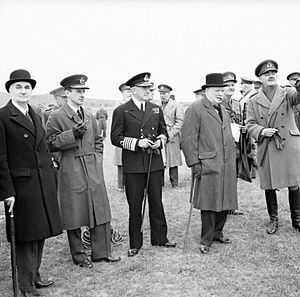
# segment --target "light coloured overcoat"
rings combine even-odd
[[[186,111],[184,122],[181,131],[181,146],[188,166],[191,167],[196,164],[202,164],[201,177],[196,180],[195,194],[193,203],[195,208],[203,210],[216,211],[233,210],[238,208],[237,195],[237,187],[235,145],[230,126],[230,118],[224,107],[221,105],[223,121],[220,118],[214,107],[208,99],[206,97],[195,102]]]
[[[103,173],[103,143],[102,139],[99,135],[96,119],[84,108],[84,121],[89,121],[86,123],[87,129],[82,139],[75,139],[72,128],[83,121],[71,108],[67,103],[60,109],[52,112],[47,122],[46,131],[51,150],[62,152],[59,161],[61,166],[58,172],[58,193],[63,226],[65,230],[75,229],[84,226],[88,226],[92,228],[96,225],[104,224],[111,220],[110,208],[105,185]]]
[[[168,140],[165,147],[165,163],[164,161],[166,167],[174,167],[182,165],[181,153],[180,148],[180,133],[184,118],[184,113],[183,109],[180,104],[170,98],[166,105],[162,105],[162,108],[167,128],[168,136]]]
[[[267,138],[258,141],[257,148],[257,154],[260,183],[261,189],[276,189],[299,185],[300,183],[300,133],[296,125],[294,117],[293,105],[300,103],[300,94],[296,92],[294,88],[283,88],[278,86],[271,103],[261,90],[248,101],[247,112],[246,128],[254,139],[259,140],[259,136],[263,128],[274,127],[278,129],[283,141],[284,146],[282,150],[277,149],[273,139],[268,143]],[[261,161],[266,145],[268,145],[264,161],[261,167],[260,165]]]

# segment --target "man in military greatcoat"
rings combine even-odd
[[[261,189],[265,191],[266,204],[270,220],[267,230],[268,235],[276,232],[278,228],[278,208],[276,190],[288,187],[288,194],[293,228],[300,232],[300,198],[299,194],[300,174],[300,133],[296,125],[292,107],[300,103],[300,79],[295,84],[295,88],[283,88],[278,85],[277,80],[278,65],[276,61],[269,59],[260,63],[255,70],[255,75],[262,81],[262,86],[259,92],[250,98],[247,108],[246,127],[250,134],[257,142],[257,148],[258,170]]]
[[[163,111],[164,117],[166,123],[168,135],[168,139],[164,149],[165,157],[165,167],[169,169],[169,176],[172,188],[178,188],[178,166],[182,165],[180,146],[180,132],[184,117],[184,113],[183,109],[179,103],[171,99],[170,99],[172,88],[165,84],[161,84],[157,87],[160,94],[161,103],[161,107]]]
[[[188,167],[192,167],[193,181],[192,185],[193,191],[193,207],[201,210],[201,217],[202,225],[200,251],[205,254],[209,252],[211,246],[214,241],[226,244],[231,243],[230,239],[224,236],[223,231],[227,216],[227,211],[238,209],[237,196],[237,186],[235,145],[230,126],[231,120],[225,109],[221,104],[223,99],[224,87],[223,77],[221,73],[211,73],[206,76],[206,84],[201,88],[205,89],[205,97],[193,103],[186,111],[183,125],[181,131],[181,145]]]
[[[295,88],[295,85],[297,80],[300,79],[300,73],[298,72],[292,72],[287,76],[287,80],[289,81],[291,87]],[[298,128],[299,132],[300,130],[300,105],[295,105],[294,108],[294,113],[296,124]]]
[[[162,189],[161,176],[163,168],[163,164],[161,154],[161,150],[167,139],[167,132],[162,110],[156,105],[149,102],[151,82],[149,81],[150,77],[150,73],[146,72],[137,75],[128,80],[125,84],[131,88],[132,95],[132,99],[116,108],[113,113],[111,132],[111,140],[113,145],[122,148],[122,159],[123,171],[125,175],[125,190],[129,208],[129,234],[130,248],[128,251],[128,257],[136,256],[143,245],[143,234],[141,229],[142,223],[142,207],[144,195],[144,191],[147,183],[147,177],[149,172],[148,196],[149,212],[151,235],[151,244],[155,246],[172,247],[176,246],[175,242],[170,242],[167,237],[167,227],[162,200]]]
[[[58,172],[58,194],[60,206],[63,229],[67,230],[68,239],[73,262],[80,267],[89,268],[93,267],[92,262],[118,262],[120,258],[111,256],[111,225],[110,227],[111,215],[103,173],[103,140],[99,135],[99,131],[95,117],[84,108],[82,106],[84,102],[86,86],[87,76],[83,75],[72,75],[62,80],[60,84],[63,87],[68,98],[67,103],[61,108],[52,112],[49,117],[46,127],[46,132],[51,151],[59,151],[61,154],[59,161],[60,165]],[[86,226],[90,227],[91,247],[91,261],[88,258],[81,241],[81,227]]]
[[[11,100],[5,106],[0,109],[0,201],[5,201],[5,209],[8,239],[10,240],[10,213],[13,207],[14,214],[16,249],[16,258],[19,288],[22,296],[41,296],[37,289],[51,286],[54,282],[50,280],[42,280],[39,271],[41,263],[44,243],[45,239],[62,233],[55,183],[54,172],[46,138],[41,119],[29,103],[36,81],[32,79],[28,71],[20,69],[12,72],[5,86],[10,95]]]

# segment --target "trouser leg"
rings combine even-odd
[[[91,242],[91,249],[92,247],[91,257],[92,261],[97,259],[106,258],[110,256],[111,256],[111,245],[110,241],[111,235],[111,227],[110,222],[107,223],[95,226],[94,228],[90,228]]]
[[[35,283],[37,275],[39,276],[38,271],[42,257],[43,246],[44,240],[39,241],[16,242],[16,259],[18,274],[18,280],[19,288],[24,291],[31,292],[35,292],[36,290]]]
[[[172,188],[173,187],[177,187],[178,185],[178,166],[174,166],[176,167],[170,167],[169,170],[169,175]]]
[[[142,205],[144,190],[146,183],[146,174],[142,173],[137,174],[125,174],[125,190],[128,203],[129,207],[129,239],[130,249],[136,248],[139,249],[143,246],[143,233],[141,232],[142,212]]]
[[[295,188],[297,189],[293,189],[289,188],[288,193],[289,191],[289,201],[290,209],[291,213],[292,225],[297,231],[300,231],[300,198],[299,187]]]
[[[81,237],[81,230],[79,227],[78,229],[68,230],[67,231],[68,238],[71,255],[74,263],[77,264],[81,263],[82,262],[87,259],[88,259],[88,257],[86,253],[82,244]]]
[[[124,189],[124,184],[125,184],[124,180],[123,167],[121,166],[117,166],[117,171],[118,185],[118,189]]]
[[[217,212],[211,211],[201,210],[201,220],[202,224],[201,231],[201,243],[210,247],[213,241],[215,233],[216,213]]]
[[[149,215],[151,231],[151,244],[156,245],[163,244],[168,242],[167,235],[167,225],[165,217],[164,209],[162,201],[162,196],[161,175],[161,171],[156,171],[151,173],[149,181],[148,193],[149,211]]]
[[[227,215],[227,211],[222,211],[220,212],[216,212],[216,216],[215,229],[214,238],[215,238],[219,239],[224,237],[224,236],[222,231],[224,226],[226,222]]]
[[[267,233],[269,234],[272,234],[276,232],[278,228],[278,208],[276,191],[274,190],[265,190],[265,194],[267,206],[267,210],[270,218],[270,223],[267,229]]]

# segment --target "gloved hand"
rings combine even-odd
[[[194,178],[199,178],[201,175],[202,170],[202,166],[199,162],[198,164],[193,165],[192,169],[192,173]]]
[[[284,144],[281,136],[278,131],[277,133],[275,133],[273,137],[274,137],[275,144],[277,149],[281,150],[282,149],[283,149]]]
[[[86,127],[84,122],[82,123],[77,124],[77,126],[73,128],[72,127],[73,133],[75,138],[82,138],[87,129],[87,127]]]

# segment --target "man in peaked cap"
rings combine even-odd
[[[156,246],[171,247],[175,247],[176,243],[168,241],[167,234],[167,227],[162,200],[162,191],[161,176],[163,168],[163,164],[161,154],[161,149],[165,144],[167,137],[167,132],[162,110],[156,105],[149,102],[151,83],[149,80],[151,75],[148,71],[134,76],[125,83],[131,88],[132,96],[131,100],[117,107],[113,112],[111,132],[111,140],[113,145],[122,148],[122,160],[123,170],[125,177],[125,190],[129,207],[129,234],[130,248],[127,255],[131,257],[138,254],[143,245],[142,220],[142,207],[148,172],[150,173],[148,191],[148,199],[151,234],[151,244]]]
[[[58,172],[58,191],[63,229],[67,230],[68,239],[73,262],[80,267],[89,268],[94,267],[91,262],[118,262],[120,258],[111,256],[111,245],[110,241],[111,233],[111,216],[110,207],[105,184],[103,172],[103,140],[100,136],[95,117],[82,107],[84,102],[86,86],[87,76],[83,75],[72,75],[62,80],[60,84],[64,88],[68,99],[66,104],[61,108],[52,112],[49,117],[46,127],[46,132],[51,151],[56,151],[61,152],[60,164],[60,168]],[[91,245],[92,249],[90,262],[84,248],[81,239],[81,227],[88,226],[90,229]]]
[[[201,87],[200,89],[198,89],[192,92],[196,95],[195,96],[196,101],[199,100],[200,100],[205,97],[205,89],[204,91]]]
[[[238,208],[237,198],[236,163],[235,145],[232,134],[230,125],[231,121],[230,117],[222,105],[224,89],[223,75],[220,73],[211,73],[206,76],[206,84],[201,88],[205,89],[205,98],[195,102],[187,109],[181,131],[181,147],[185,156],[187,166],[191,167],[193,176],[192,185],[192,201],[194,208],[201,210],[201,217],[202,225],[200,251],[205,254],[209,252],[211,246],[214,240],[224,244],[231,243],[230,239],[226,238],[223,233],[223,228],[225,224],[227,216],[227,212]]]
[[[257,157],[259,166],[258,169],[261,189],[265,191],[266,204],[270,220],[267,230],[268,235],[276,232],[278,228],[278,210],[276,190],[288,187],[288,195],[291,213],[292,225],[295,230],[300,231],[300,198],[299,194],[300,174],[300,134],[297,128],[292,107],[300,103],[300,79],[295,84],[296,88],[283,88],[278,85],[277,80],[278,64],[273,60],[269,59],[260,63],[255,70],[255,75],[259,78],[262,83],[262,89],[250,99],[247,108],[246,127],[250,134],[257,142]]]
[[[251,79],[246,77],[241,77],[241,89],[240,91],[242,95],[240,102],[242,113],[246,107],[250,97],[256,92],[253,90],[253,86],[254,80]]]
[[[300,79],[300,73],[298,72],[291,72],[287,77],[288,82],[289,80],[290,86],[295,88],[296,81],[299,79]],[[294,112],[296,124],[298,128],[299,132],[300,130],[300,105],[296,105],[295,107],[294,105]]]
[[[254,91],[257,92],[259,91],[262,85],[261,81],[257,80],[255,81],[254,82]]]
[[[178,166],[182,165],[180,145],[180,133],[183,122],[184,116],[184,112],[181,104],[169,98],[171,97],[170,93],[172,89],[169,85],[161,84],[157,87],[160,94],[161,103],[161,107],[163,112],[168,134],[168,139],[164,149],[165,159],[165,167],[169,169],[169,175],[170,181],[172,188],[178,188]]]
[[[16,261],[18,273],[18,282],[21,296],[41,296],[37,289],[52,286],[54,281],[41,281],[39,270],[41,263],[45,239],[60,234],[62,230],[61,226],[54,173],[52,166],[51,157],[48,151],[48,146],[41,120],[35,111],[29,103],[36,81],[32,79],[28,71],[21,69],[12,72],[5,86],[10,95],[11,100],[5,106],[0,109],[0,201],[5,201],[5,211],[7,222],[7,230],[8,240],[11,241],[10,227],[10,213],[13,207],[14,214],[16,249]]]

